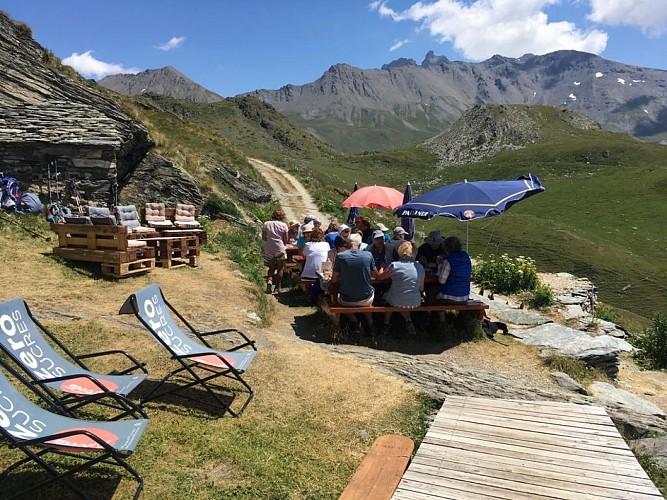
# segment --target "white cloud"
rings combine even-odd
[[[160,45],[154,47],[158,49],[164,51],[168,51],[173,49],[178,48],[182,45],[186,38],[184,37],[172,37],[169,41]]]
[[[400,48],[407,43],[409,43],[409,40],[407,39],[403,40],[401,40],[396,42],[395,44],[390,47],[389,51],[392,52]]]
[[[421,23],[421,29],[426,29],[442,42],[449,42],[468,59],[479,60],[488,58],[495,54],[511,57],[518,57],[526,53],[543,54],[557,50],[569,49],[599,54],[606,48],[608,35],[600,30],[581,31],[574,23],[565,21],[550,22],[544,9],[551,5],[558,4],[561,0],[523,0],[519,9],[515,0],[437,0],[430,2],[418,2],[401,12],[395,11],[388,6],[388,1],[384,0],[371,3],[370,8],[378,11],[381,16],[390,17],[396,21],[411,21]]]
[[[591,6],[591,12],[588,17],[591,20],[598,23],[602,23],[614,26],[621,25],[637,26],[646,34],[654,36],[659,36],[667,31],[667,2],[664,0],[633,0],[631,3],[626,0],[590,0]]]
[[[87,78],[91,78],[100,79],[108,75],[124,73],[135,74],[142,70],[135,68],[124,68],[121,64],[108,63],[98,60],[93,57],[93,51],[89,50],[82,54],[74,53],[68,57],[62,60],[63,64],[70,66],[83,76]]]

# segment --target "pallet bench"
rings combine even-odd
[[[338,500],[389,500],[392,496],[405,472],[410,461],[414,445],[412,439],[399,435],[385,435],[377,438]]]
[[[101,225],[52,223],[51,228],[58,236],[59,246],[53,248],[53,253],[65,259],[100,263],[100,271],[102,275],[114,278],[121,278],[141,273],[151,272],[155,266],[155,251],[144,243],[134,239],[125,226],[119,225]]]

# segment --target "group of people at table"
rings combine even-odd
[[[373,226],[361,216],[356,218],[352,227],[332,221],[325,230],[321,222],[310,216],[305,217],[303,223],[295,220],[285,223],[285,212],[279,208],[272,213],[272,220],[263,224],[264,260],[268,267],[266,293],[280,292],[288,250],[294,244],[304,259],[301,277],[314,279],[314,299],[320,290],[320,284],[337,291],[336,301],[342,306],[359,307],[370,306],[381,301],[385,304],[399,308],[409,333],[415,333],[409,310],[421,305],[423,300],[447,302],[465,302],[469,300],[472,265],[468,255],[462,248],[459,238],[454,235],[444,239],[438,231],[432,231],[420,246],[406,239],[408,235],[401,226],[397,226],[390,235],[387,227],[380,223]],[[369,332],[376,333],[372,319],[372,312],[363,313]],[[384,329],[390,326],[392,311],[384,314]],[[375,285],[390,284],[380,297]],[[359,325],[353,315],[349,315],[353,325]],[[426,286],[425,281],[432,282],[433,286]]]

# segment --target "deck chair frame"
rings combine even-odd
[[[128,398],[128,394],[138,386],[147,376],[147,370],[136,358],[123,350],[112,350],[76,355],[61,342],[55,335],[33,316],[24,299],[16,298],[0,303],[0,349],[12,362],[0,357],[0,365],[35,392],[57,412],[77,418],[77,410],[93,403],[118,411],[108,420],[117,420],[125,417],[138,418],[148,418],[145,412],[139,405]],[[128,367],[111,375],[99,374],[89,369],[82,360],[114,355],[125,357]],[[55,350],[49,343],[54,344],[60,351]]]
[[[20,450],[25,456],[7,467],[0,475],[0,481],[4,480],[14,471],[26,464],[34,462],[42,467],[50,477],[8,497],[3,494],[3,498],[15,498],[55,482],[62,482],[81,498],[89,498],[83,490],[69,480],[73,475],[90,468],[99,463],[103,463],[118,466],[126,470],[138,482],[133,499],[137,499],[143,489],[144,482],[142,477],[126,460],[133,452],[148,422],[146,419],[126,421],[110,421],[100,422],[81,420],[50,412],[36,405],[18,392],[6,376],[0,370],[0,393],[2,397],[0,408],[0,435],[7,441],[9,448]],[[52,455],[66,456],[78,460],[78,463],[61,472],[47,459]],[[31,388],[35,393],[40,395],[35,389]]]
[[[165,298],[159,286],[153,284],[129,296],[121,308],[118,314],[134,314],[158,343],[163,346],[180,366],[165,375],[153,390],[141,400],[141,405],[169,394],[175,394],[219,410],[223,415],[226,411],[236,418],[243,413],[254,396],[254,391],[244,379],[242,375],[257,351],[254,340],[238,329],[228,328],[205,332],[199,332]],[[248,395],[239,410],[232,410],[231,405],[219,396],[210,382],[223,376],[239,383],[246,389]],[[241,340],[239,344],[230,349],[223,351],[216,349],[207,341],[206,336],[235,333]],[[201,398],[188,395],[184,390],[196,386],[200,387],[210,395],[214,402],[208,402]],[[166,382],[178,375],[185,377],[186,382],[171,388],[164,389]],[[191,336],[187,335],[171,318],[169,310],[190,330]],[[251,350],[240,350],[247,347]]]

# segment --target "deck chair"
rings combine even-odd
[[[165,203],[145,203],[145,221],[148,226],[157,229],[171,229],[175,226],[170,220],[166,219]]]
[[[160,381],[152,392],[142,400],[142,404],[172,393],[177,393],[181,396],[212,407],[223,415],[226,411],[236,418],[241,415],[253,397],[254,392],[242,376],[256,354],[255,343],[239,330],[231,328],[202,333],[197,331],[164,297],[160,288],[156,283],[130,295],[121,308],[118,314],[134,314],[152,335],[171,355],[180,366],[169,373]],[[226,377],[236,381],[244,387],[248,394],[247,398],[239,410],[232,410],[231,405],[213,389],[218,388],[209,382],[220,377]],[[234,334],[233,339],[240,339],[233,348],[223,351],[214,349],[206,339],[209,335]],[[193,391],[185,393],[184,389],[198,386],[209,394],[213,402],[206,401],[201,397],[192,396]],[[184,384],[164,389],[166,381],[180,374],[185,380]],[[174,313],[196,340],[182,330],[170,315],[170,311]]]
[[[155,229],[148,227],[142,226],[139,220],[138,213],[135,205],[116,206],[116,218],[118,223],[127,227],[130,232],[137,233],[151,233],[155,232]]]
[[[9,497],[6,488],[0,485],[1,498],[14,498],[25,494],[48,484],[61,481],[82,498],[89,498],[83,491],[69,480],[74,474],[89,468],[100,462],[120,466],[130,473],[138,483],[133,499],[138,498],[143,488],[143,479],[137,471],[127,463],[126,459],[134,450],[149,421],[145,419],[113,422],[85,421],[53,413],[36,405],[17,390],[1,370],[0,373],[0,435],[6,439],[9,447],[22,451],[26,456],[6,468],[0,475],[0,481],[5,480],[11,472],[28,463],[34,462],[42,466],[51,477],[39,482],[24,481],[29,487]],[[50,459],[51,455],[61,455],[76,459],[75,463],[63,471],[64,464]]]
[[[0,356],[0,364],[40,395],[58,412],[73,417],[77,417],[77,409],[93,403],[102,405],[119,413],[110,416],[109,420],[116,420],[128,416],[134,418],[147,418],[143,409],[127,397],[147,376],[147,371],[134,357],[124,351],[113,350],[76,356],[32,315],[25,301],[19,298],[0,302],[0,349],[12,362]],[[99,374],[89,370],[82,360],[107,355],[119,355],[125,358],[129,366],[116,374],[107,375]],[[56,345],[59,351],[54,348],[50,342]]]

